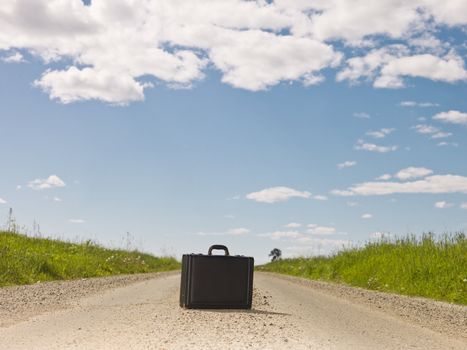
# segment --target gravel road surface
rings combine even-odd
[[[325,283],[263,273],[255,273],[255,283],[253,307],[252,311],[216,310],[183,310],[178,305],[179,282],[180,274],[168,273],[113,277],[109,278],[45,283],[28,286],[0,288],[0,349],[224,349],[452,349],[467,349],[467,307],[431,301],[420,298],[410,298]]]

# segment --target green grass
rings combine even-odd
[[[402,294],[412,296],[419,296],[461,304],[467,304],[467,240],[465,234],[461,233],[453,235],[446,235],[439,239],[430,234],[424,235],[421,239],[413,236],[391,240],[383,239],[377,242],[367,243],[364,247],[348,249],[328,257],[319,257],[288,259],[281,260],[257,267],[257,270],[287,274],[311,279],[337,282],[369,289]]]
[[[71,243],[53,239],[39,238],[32,238],[21,234],[8,232],[0,232],[0,286],[27,284],[35,283],[41,281],[59,280],[106,276],[120,274],[127,274],[166,271],[180,268],[180,264],[174,258],[166,257],[161,258],[135,251],[116,250],[104,248],[90,241],[82,243]]]

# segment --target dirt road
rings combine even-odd
[[[158,275],[139,281],[132,280],[130,284],[98,290],[92,295],[74,297],[65,295],[73,292],[75,281],[52,285],[56,290],[67,291],[60,294],[68,302],[58,307],[51,301],[45,298],[39,315],[34,315],[33,307],[11,306],[17,300],[23,300],[25,304],[30,298],[21,298],[21,293],[27,293],[28,287],[14,287],[0,292],[4,310],[17,310],[9,316],[5,312],[0,319],[0,349],[241,349],[467,349],[467,339],[462,335],[467,328],[467,308],[422,300],[420,304],[434,309],[438,316],[444,312],[447,316],[434,322],[428,314],[408,312],[409,316],[402,318],[397,306],[404,302],[382,301],[371,301],[377,294],[345,287],[342,291],[340,286],[312,283],[260,273],[255,274],[255,291],[252,311],[202,310],[184,310],[178,307],[179,273]],[[16,320],[8,322],[14,315]]]

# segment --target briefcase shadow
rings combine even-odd
[[[252,308],[254,309],[198,309],[200,310],[209,312],[222,313],[244,313],[268,315],[289,316],[292,314],[264,310],[260,310],[256,309]]]

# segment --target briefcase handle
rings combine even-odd
[[[226,246],[222,245],[213,245],[209,248],[208,255],[212,255],[212,250],[223,250],[225,251],[225,255],[228,256],[229,254],[228,248]]]

